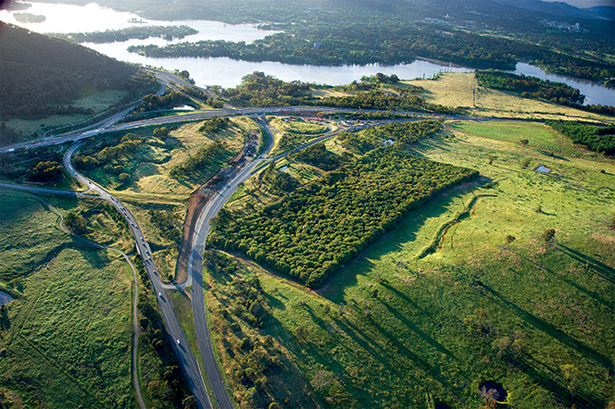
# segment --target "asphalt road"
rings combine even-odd
[[[135,121],[127,123],[115,124],[132,109],[130,108],[87,128],[87,130],[77,131],[33,141],[24,142],[7,146],[0,147],[0,153],[10,152],[21,149],[29,149],[72,142],[92,137],[103,133],[133,129],[145,126],[155,126],[178,122],[202,120],[217,116],[252,116],[292,114],[300,112],[311,113],[326,111],[354,112],[358,111],[369,112],[384,112],[380,110],[366,110],[339,108],[318,107],[310,106],[306,107],[288,107],[225,109],[154,118]],[[447,119],[474,120],[479,118],[461,116],[446,116]],[[422,117],[432,117],[432,114],[418,114],[411,112]],[[489,120],[484,117],[480,120]]]
[[[135,239],[137,252],[142,256],[145,268],[157,298],[159,308],[168,333],[172,340],[178,359],[200,408],[213,408],[205,388],[197,362],[190,349],[187,339],[169,302],[162,282],[151,257],[151,250],[137,222],[125,206],[107,191],[75,170],[71,162],[71,158],[75,151],[82,145],[80,141],[69,148],[64,155],[64,167],[78,180],[90,189],[98,193],[102,199],[108,202],[116,208],[125,219]]]
[[[200,214],[196,224],[193,241],[193,246],[189,257],[187,270],[188,276],[192,278],[192,306],[197,338],[207,376],[216,400],[220,409],[234,409],[231,402],[214,355],[211,339],[206,320],[203,284],[203,260],[202,256],[205,250],[205,244],[211,228],[210,223],[211,219],[215,217],[237,188],[250,177],[255,167],[265,160],[264,158],[273,146],[273,136],[265,123],[261,122],[270,134],[269,145],[261,155],[243,168],[238,175],[222,188],[206,206]]]

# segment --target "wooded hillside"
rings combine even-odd
[[[127,90],[134,96],[143,90],[155,88],[155,79],[138,68],[104,56],[92,50],[61,40],[51,38],[0,22],[0,120],[15,118],[30,118],[58,114],[86,113],[83,109],[72,106],[75,100],[106,90]]]

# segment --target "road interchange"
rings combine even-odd
[[[274,139],[273,132],[267,123],[259,117],[270,113],[278,115],[282,114],[313,113],[325,110],[339,110],[320,107],[285,107],[281,108],[267,108],[227,109],[175,116],[148,119],[115,125],[110,118],[81,131],[47,138],[37,141],[0,148],[0,153],[73,142],[75,143],[65,152],[63,160],[65,169],[87,188],[87,192],[72,192],[41,188],[27,188],[44,194],[55,193],[87,197],[97,197],[108,202],[120,213],[127,223],[135,239],[136,249],[143,260],[143,264],[151,283],[161,314],[183,370],[199,407],[208,409],[214,407],[205,387],[201,369],[205,371],[215,402],[215,407],[229,409],[234,407],[215,358],[206,319],[203,283],[203,255],[211,221],[239,186],[269,162],[278,160],[288,155],[291,151],[280,154],[272,158],[265,158],[273,147]],[[268,134],[269,143],[260,156],[244,165],[230,182],[224,184],[207,204],[197,219],[187,269],[187,280],[182,283],[169,284],[162,282],[152,258],[151,250],[137,221],[127,208],[121,202],[105,189],[76,170],[71,161],[73,154],[82,146],[84,140],[106,132],[134,129],[139,127],[206,119],[216,116],[234,116],[245,115],[254,117]],[[186,337],[167,297],[165,290],[183,289],[192,286],[192,305],[196,336],[204,368],[199,368],[196,358],[192,353]],[[391,121],[375,121],[371,124],[365,124],[328,133],[294,149],[295,152],[333,137],[341,132],[357,130]],[[111,117],[117,122],[120,118],[118,114]],[[403,121],[414,121],[418,118],[410,118]],[[92,191],[97,195],[85,193]],[[338,109],[345,112],[349,109]]]

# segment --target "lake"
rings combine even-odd
[[[0,10],[0,20],[21,26],[38,33],[53,33],[86,32],[112,30],[147,24],[160,26],[177,25],[188,25],[200,33],[171,41],[158,38],[101,44],[84,43],[84,45],[110,57],[123,61],[172,70],[187,70],[198,86],[219,85],[226,88],[240,85],[242,77],[255,71],[261,71],[285,81],[297,80],[322,84],[341,85],[381,72],[387,75],[395,74],[402,79],[429,78],[441,72],[470,72],[474,69],[444,65],[418,60],[411,63],[386,66],[380,64],[335,66],[296,65],[268,61],[262,62],[251,62],[225,58],[197,58],[193,57],[173,58],[151,58],[128,52],[127,47],[134,45],[142,45],[153,44],[163,46],[171,43],[209,40],[244,41],[248,43],[265,37],[275,32],[258,29],[255,25],[246,24],[234,25],[211,21],[186,20],[178,21],[163,21],[143,19],[133,13],[116,11],[91,3],[85,6],[31,2],[32,6],[26,12],[36,15],[43,15],[47,18],[42,23],[17,23],[12,12]],[[515,73],[561,82],[580,89],[582,94],[586,95],[586,104],[614,105],[615,97],[615,89],[586,81],[546,73],[539,68],[523,63],[518,63]]]

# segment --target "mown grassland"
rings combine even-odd
[[[3,245],[0,252],[4,268],[19,273],[12,278],[9,288],[16,297],[3,315],[0,336],[0,382],[4,395],[8,393],[19,407],[77,408],[82,407],[105,407],[132,408],[134,404],[130,370],[131,356],[131,274],[127,265],[115,254],[73,241],[71,237],[57,228],[58,217],[37,200],[28,195],[2,192],[0,206],[2,213]]]
[[[484,401],[477,390],[483,381],[499,382],[509,392],[508,407],[523,409],[572,407],[603,408],[615,399],[613,377],[615,282],[615,234],[610,225],[615,211],[614,164],[552,153],[506,140],[481,137],[492,125],[484,122],[471,130],[446,132],[421,142],[415,151],[425,158],[478,170],[484,178],[479,182],[462,185],[443,193],[419,210],[411,212],[397,227],[352,260],[316,294],[251,264],[231,271],[210,274],[208,300],[222,304],[212,312],[215,325],[222,326],[230,317],[241,325],[238,340],[218,336],[219,347],[235,353],[242,338],[260,339],[270,335],[302,376],[290,377],[286,369],[269,369],[267,392],[288,385],[310,388],[325,406],[344,408],[430,408],[440,403],[452,408],[476,408]],[[261,328],[249,328],[249,317],[231,303],[243,298],[232,285],[237,279],[248,280],[257,275],[263,290],[268,317]],[[522,131],[531,141],[547,138],[540,125],[529,124]],[[540,236],[550,227],[556,231],[554,240],[546,244]],[[441,227],[466,210],[468,214],[442,232]],[[540,163],[553,170],[548,176],[532,171]],[[441,233],[433,253],[417,258]],[[224,355],[226,369],[232,366],[232,354]],[[310,407],[307,403],[297,403],[294,407]]]
[[[606,120],[610,118],[601,115],[590,113],[573,108],[521,97],[505,92],[486,88],[478,86],[474,73],[444,73],[436,80],[420,80],[406,81],[402,83],[420,86],[426,90],[421,94],[431,103],[454,107],[463,107],[469,109],[472,115],[481,116],[492,116],[508,118],[548,118],[552,119],[581,118],[596,120]]]

